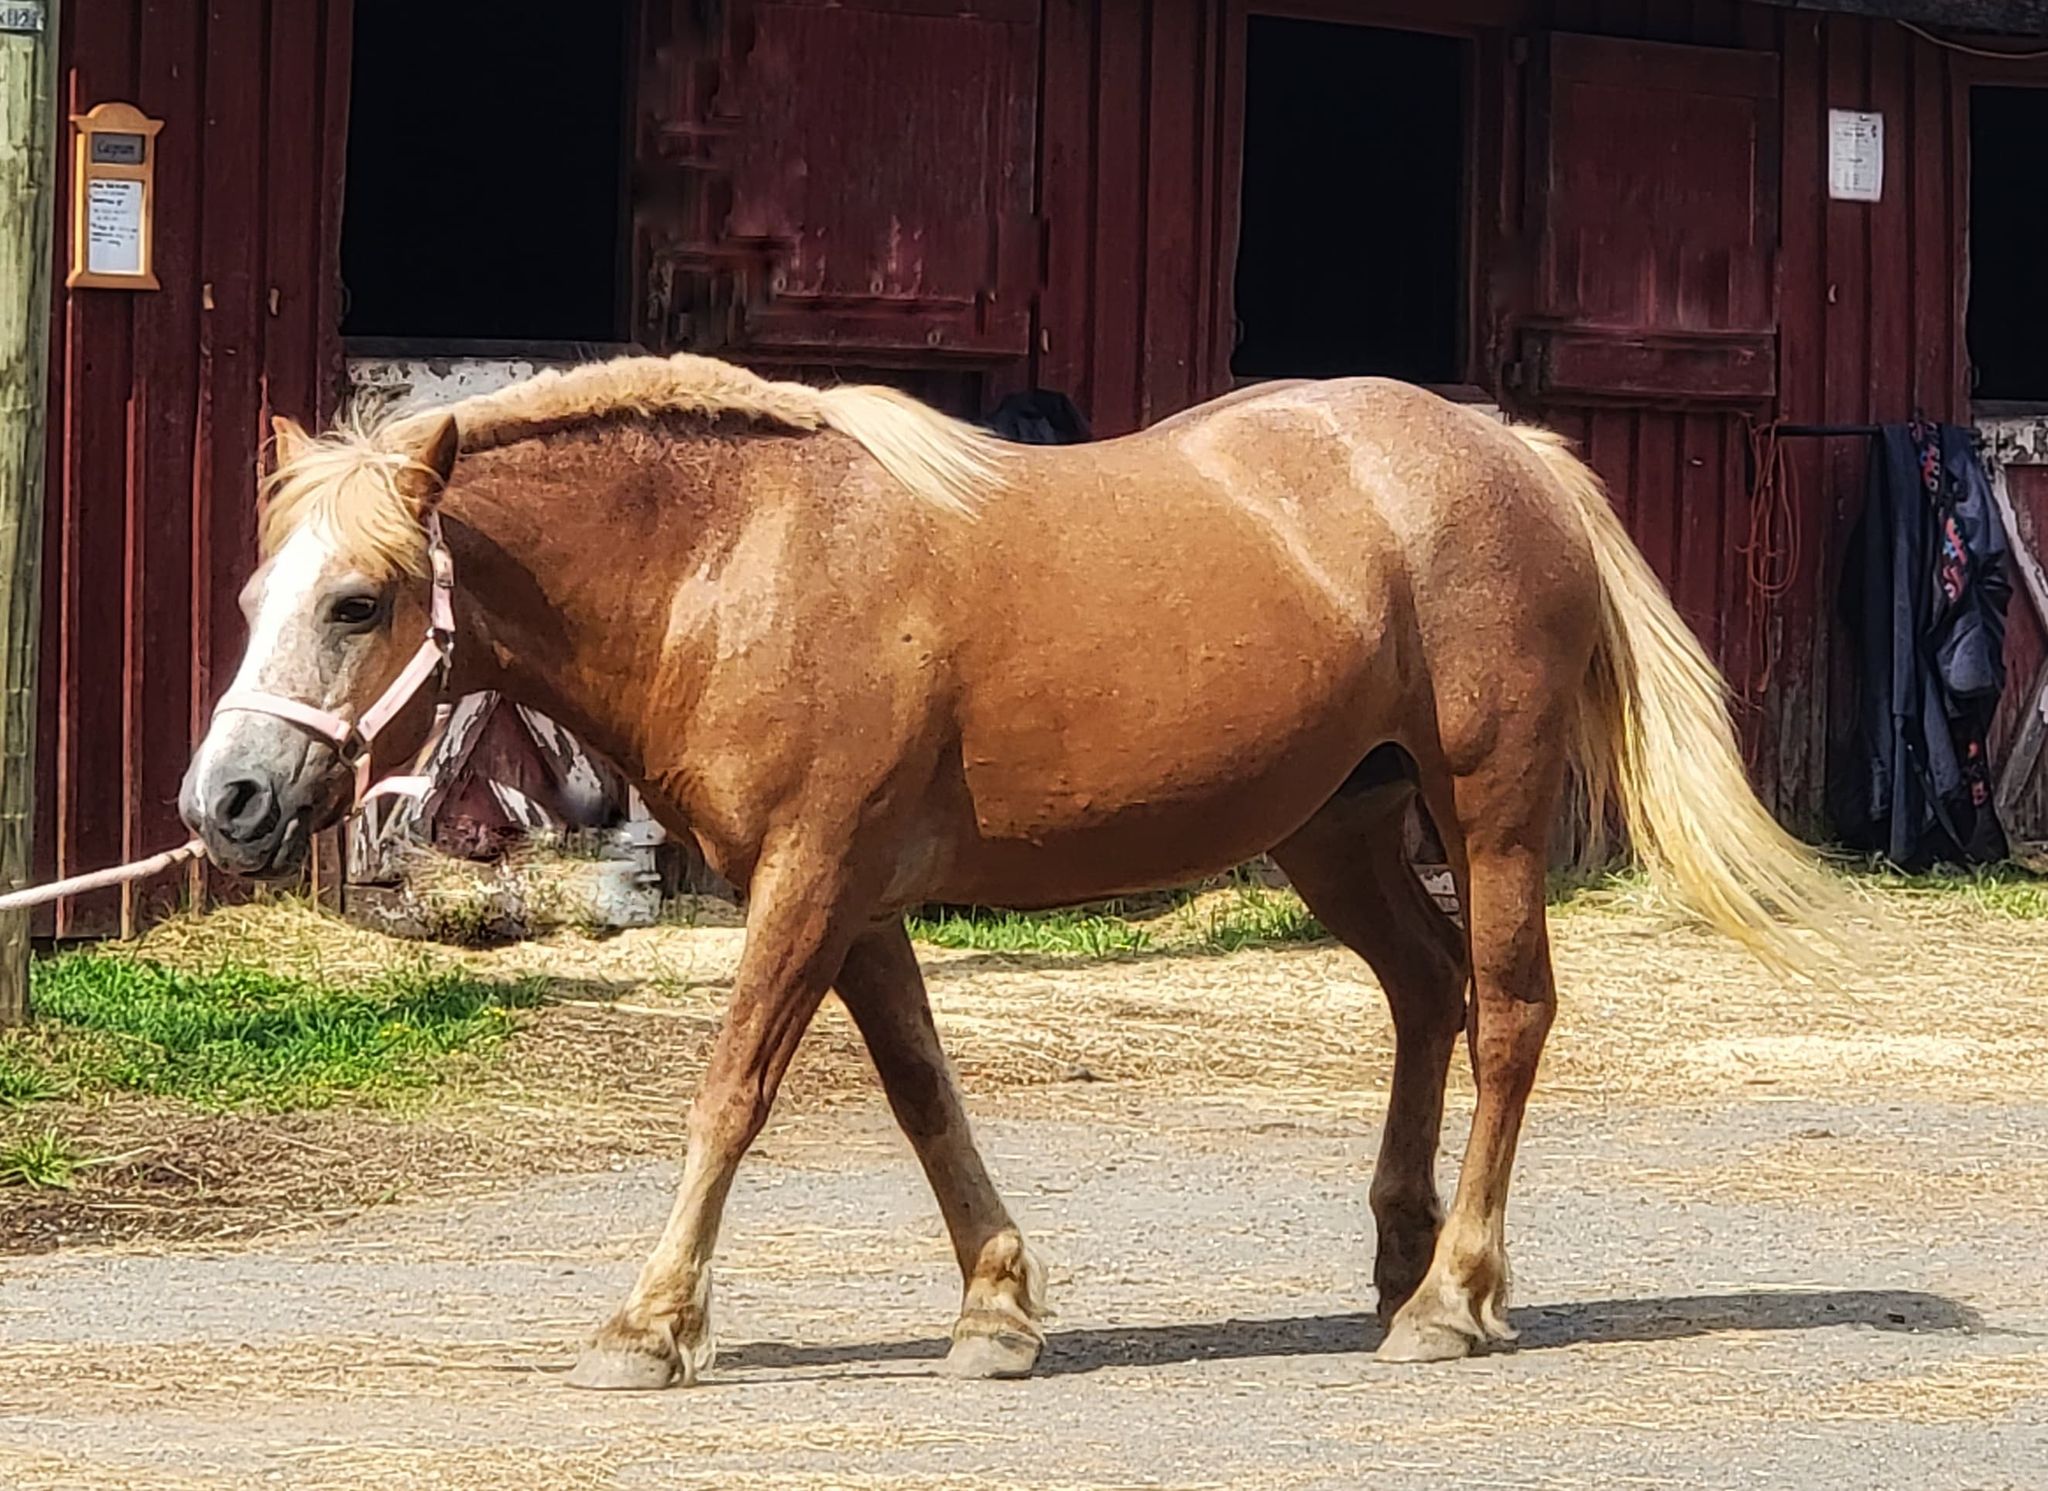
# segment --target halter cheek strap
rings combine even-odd
[[[428,629],[419,647],[393,683],[353,721],[340,714],[287,696],[251,689],[230,690],[215,707],[214,716],[230,712],[258,713],[284,720],[326,741],[341,759],[355,767],[354,806],[383,795],[424,796],[431,782],[423,770],[446,733],[454,706],[447,693],[454,650],[454,562],[445,542],[438,511],[430,511],[425,519],[431,577]],[[440,690],[429,735],[418,756],[413,774],[391,777],[372,785],[370,775],[373,742],[432,678]]]

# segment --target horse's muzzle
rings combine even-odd
[[[346,788],[346,769],[336,760],[325,769],[308,756],[327,757],[325,750],[307,752],[303,742],[293,741],[276,764],[248,758],[271,753],[201,750],[188,770],[179,797],[180,816],[205,847],[208,859],[222,871],[249,878],[273,879],[291,876],[303,867],[314,832],[336,817]]]

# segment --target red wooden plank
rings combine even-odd
[[[1092,412],[1092,273],[1095,241],[1094,132],[1096,50],[1094,8],[1077,0],[1048,0],[1043,23],[1044,50],[1041,131],[1040,211],[1046,223],[1047,251],[1040,308],[1036,382],[1069,395],[1084,412]]]
[[[1501,346],[1507,337],[1499,279],[1507,245],[1520,237],[1522,80],[1525,69],[1507,62],[1505,34],[1488,30],[1472,43],[1468,86],[1471,100],[1467,116],[1472,133],[1471,168],[1472,192],[1466,222],[1466,248],[1469,261],[1465,297],[1466,340],[1464,369],[1466,380],[1489,389],[1506,358]]]
[[[1673,558],[1673,596],[1681,614],[1716,657],[1725,661],[1722,633],[1724,616],[1718,592],[1723,553],[1721,522],[1724,504],[1735,499],[1735,493],[1723,487],[1719,458],[1719,417],[1689,413],[1671,417],[1677,442],[1675,484],[1676,551]]]
[[[321,203],[328,185],[323,179],[320,104],[324,74],[320,61],[323,19],[318,4],[273,4],[268,45],[267,74],[275,105],[266,111],[264,258],[261,349],[264,402],[258,431],[266,435],[271,414],[286,414],[302,422],[318,419],[315,320],[323,256]],[[282,106],[287,99],[312,101],[313,109]]]
[[[1783,60],[1783,208],[1781,216],[1780,418],[1808,422],[1822,419],[1824,401],[1823,349],[1827,308],[1823,173],[1825,162],[1823,71],[1819,18],[1805,15],[1779,16]],[[1819,806],[1804,796],[1817,779],[1812,766],[1823,743],[1826,663],[1814,578],[1823,573],[1825,449],[1819,440],[1794,440],[1787,447],[1787,462],[1800,499],[1794,506],[1800,548],[1809,566],[1808,578],[1784,597],[1777,618],[1760,642],[1769,652],[1753,664],[1759,673],[1768,666],[1772,685],[1761,710],[1759,775],[1770,803],[1782,814]]]
[[[354,0],[325,0],[324,74],[320,81],[320,172],[323,188],[320,198],[319,255],[313,305],[318,371],[315,386],[315,416],[324,423],[336,413],[346,386],[345,354],[341,336],[342,298],[340,251],[345,181],[353,38]],[[659,8],[649,0],[649,9]]]
[[[1146,76],[1147,89],[1143,283],[1140,297],[1142,350],[1138,411],[1139,424],[1148,424],[1192,403],[1189,351],[1193,339],[1197,227],[1192,209],[1198,178],[1198,144],[1201,134],[1198,47],[1200,0],[1157,0],[1152,8]]]
[[[1859,203],[1830,201],[1825,204],[1827,271],[1832,295],[1826,321],[1823,420],[1854,423],[1868,418],[1869,328],[1873,310],[1867,220]],[[1858,20],[1831,16],[1824,24],[1826,102],[1837,107],[1862,107],[1868,98],[1868,25]],[[1829,441],[1825,478],[1828,525],[1822,540],[1827,554],[1837,554],[1861,505],[1867,453],[1862,441]],[[1824,624],[1819,628],[1825,641],[1821,676],[1827,680],[1826,736],[1816,747],[1812,768],[1817,778],[1824,770],[1833,743],[1847,741],[1854,727],[1854,687],[1845,642],[1836,628]]]
[[[131,332],[135,295],[120,291],[74,291],[69,297],[72,348],[67,362],[63,417],[65,500],[58,516],[63,525],[60,687],[63,693],[59,731],[57,848],[61,873],[71,873],[119,862],[123,858],[125,683],[126,545],[129,395],[132,384]],[[135,87],[135,16],[130,12],[94,26],[90,45],[74,61],[74,100],[85,108],[102,99],[130,97]],[[120,893],[110,891],[76,899],[58,910],[58,935],[105,935],[119,931]]]
[[[200,241],[201,312],[199,348],[199,410],[196,427],[194,550],[195,617],[204,619],[199,640],[201,704],[209,709],[240,655],[246,638],[236,595],[254,560],[254,478],[262,378],[263,228],[267,206],[264,121],[268,104],[265,0],[213,0],[206,37],[204,192],[207,210]],[[227,881],[208,875],[210,895],[235,894]]]
[[[1961,277],[1956,272],[1954,249],[1962,240],[1958,222],[1951,217],[1950,180],[1963,174],[1965,163],[1960,157],[1951,166],[1947,53],[1916,37],[1910,50],[1911,104],[1909,148],[1903,152],[1903,185],[1909,200],[1908,283],[1917,289],[1909,298],[1913,320],[1911,403],[1945,419],[1963,404],[1954,383],[1951,345],[1963,324],[1959,303]],[[1942,286],[1958,286],[1955,296],[1929,292]]]
[[[1634,414],[1635,492],[1634,531],[1637,542],[1669,591],[1675,582],[1678,539],[1676,504],[1678,498],[1676,416],[1656,411],[1642,411]]]
[[[64,517],[66,499],[64,419],[70,345],[70,295],[62,283],[69,266],[69,234],[60,226],[70,223],[70,170],[59,169],[53,179],[55,238],[47,378],[50,420],[46,444],[41,606],[38,667],[36,770],[32,866],[38,881],[58,875],[59,803],[58,768],[64,682],[62,668]],[[60,18],[59,57],[68,61],[74,54],[77,7],[63,7]],[[31,933],[39,938],[56,930],[59,907],[44,907],[31,914]],[[57,99],[64,117],[78,110],[70,78],[60,76]],[[59,131],[60,151],[69,151],[68,124]]]
[[[1775,337],[1768,333],[1653,334],[1632,326],[1620,328],[1572,326],[1528,328],[1520,340],[1534,395],[1545,400],[1563,398],[1692,405],[1729,404],[1753,407],[1769,400],[1776,390]]]
[[[1965,417],[1969,413],[1971,380],[1966,331],[1968,187],[1969,137],[1968,78],[1952,55],[1944,56],[1944,64],[1955,83],[1950,92],[1947,126],[1949,168],[1947,193],[1949,228],[1946,239],[1950,247],[1952,272],[1949,304],[1948,361],[1951,417]]]
[[[1908,250],[1912,219],[1907,173],[1896,159],[1889,167],[1880,202],[1858,205],[1869,244],[1870,338],[1867,409],[1875,420],[1895,420],[1912,415],[1910,340],[1915,292],[1900,293],[1910,282]],[[1878,26],[1870,29],[1868,106],[1883,114],[1895,130],[1910,128],[1909,92],[1906,71],[1906,33],[1896,26]],[[1910,136],[1900,140],[1898,153],[1911,158]]]
[[[1234,288],[1239,240],[1244,117],[1246,18],[1243,0],[1213,0],[1210,12],[1214,29],[1216,53],[1214,68],[1217,142],[1215,156],[1210,280],[1214,291],[1206,319],[1207,395],[1219,394],[1232,386],[1231,361],[1235,348],[1235,311]]]
[[[345,177],[353,31],[353,0],[325,0],[322,10],[323,32],[315,38],[314,80],[317,106],[319,192],[315,233],[314,280],[309,294],[312,418],[321,425],[331,421],[343,396],[346,381],[345,356],[341,335],[342,294],[340,248]],[[341,827],[316,839],[312,865],[312,891],[317,900],[335,910],[341,910],[347,856]],[[620,324],[630,323],[629,309],[621,311]],[[622,148],[633,149],[629,132]],[[621,295],[631,295],[622,279]]]
[[[1096,136],[1094,282],[1089,329],[1093,341],[1092,420],[1097,435],[1121,434],[1139,426],[1141,418],[1139,338],[1132,333],[1142,314],[1145,239],[1148,21],[1146,6],[1116,5],[1097,9]]]
[[[1606,482],[1612,502],[1633,534],[1640,503],[1639,476],[1634,463],[1634,418],[1616,409],[1603,409],[1576,419],[1577,429],[1569,431],[1578,442],[1582,454]],[[1563,430],[1575,422],[1553,416],[1546,420]]]
[[[1780,603],[1754,591],[1749,582],[1749,553],[1752,505],[1746,479],[1749,473],[1747,427],[1740,419],[1728,418],[1716,422],[1720,441],[1718,482],[1724,494],[1716,583],[1716,611],[1721,623],[1717,655],[1729,685],[1738,733],[1755,779],[1763,714],[1754,687],[1752,639],[1770,624]]]
[[[1210,356],[1215,334],[1214,313],[1219,272],[1216,259],[1217,165],[1219,114],[1218,34],[1226,11],[1222,0],[1189,0],[1195,34],[1192,89],[1195,129],[1189,204],[1192,263],[1185,356],[1188,361],[1184,404],[1198,403],[1222,390],[1214,380]]]
[[[135,325],[136,464],[130,499],[129,709],[131,718],[128,853],[151,854],[182,838],[175,800],[189,749],[192,693],[190,468],[193,442],[192,349],[198,329],[197,233],[204,214],[199,157],[202,22],[195,13],[172,7],[146,7],[141,15],[140,102],[145,111],[168,121],[156,167],[156,269],[162,289],[137,299]],[[123,918],[130,926],[178,903],[185,891],[179,880],[167,878],[127,890]]]

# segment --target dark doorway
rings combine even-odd
[[[1455,38],[1361,26],[1256,16],[1249,19],[1240,236],[1234,293],[1240,333],[1231,368],[1239,378],[1381,374],[1423,383],[1450,384],[1464,379],[1467,46]]]
[[[2048,349],[2041,336],[2048,323],[2048,194],[2041,179],[2048,149],[2048,89],[2021,87],[1976,87],[1971,93],[1968,345],[1973,372],[1973,396],[1979,400],[2048,403]]]
[[[345,335],[438,344],[604,342],[619,339],[627,158],[627,25],[630,0],[582,0],[572,8],[543,0],[356,0],[342,257]]]

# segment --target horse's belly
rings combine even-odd
[[[966,821],[953,824],[940,898],[1022,906],[1058,904],[1188,881],[1260,854],[1298,827],[1334,792],[1372,744],[1387,737],[1393,681],[1376,649],[1362,645],[1323,653],[1195,658],[1187,676],[1128,677],[1118,689],[1045,690],[1019,700],[998,726],[970,732],[963,738]]]
[[[957,844],[945,858],[946,868],[928,888],[908,899],[1029,909],[1067,905],[1184,884],[1225,871],[1271,848],[1326,800],[1344,774],[1338,771],[1334,780],[1302,776],[1257,803],[1239,793],[1214,799],[1128,810],[1081,825],[1054,827],[1030,838],[1001,838],[978,835]]]

